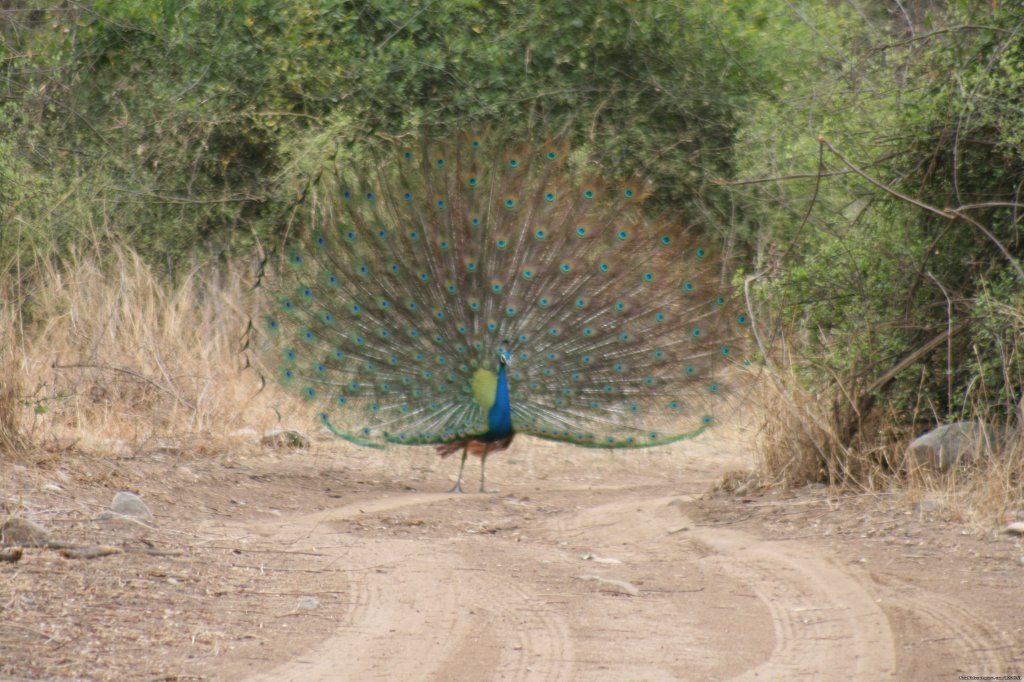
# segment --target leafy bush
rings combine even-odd
[[[7,101],[17,103],[0,128],[20,134],[19,152],[31,161],[18,175],[40,179],[39,187],[28,182],[17,214],[26,224],[48,216],[44,232],[66,240],[86,220],[108,224],[170,273],[198,245],[214,255],[279,235],[294,196],[278,182],[282,170],[305,162],[290,155],[297,149],[310,154],[309,138],[320,140],[319,156],[345,155],[347,145],[379,135],[400,135],[428,126],[437,136],[474,121],[524,128],[540,123],[600,150],[613,176],[641,169],[659,186],[659,199],[708,226],[724,229],[732,216],[728,198],[710,179],[731,174],[731,145],[740,112],[757,96],[767,96],[788,77],[811,70],[816,55],[788,49],[811,33],[768,0],[734,5],[643,2],[620,4],[590,0],[563,7],[518,0],[441,3],[256,0],[226,3],[203,0],[182,4],[153,0],[98,0],[86,5],[34,4],[35,10],[9,14],[21,23],[0,34],[12,55],[3,65]],[[99,216],[73,201],[49,210],[69,188],[103,210]]]
[[[752,241],[761,252],[760,271],[754,288],[764,316],[789,338],[797,373],[806,386],[831,397],[840,423],[834,425],[842,446],[848,446],[873,408],[904,424],[978,417],[1010,419],[1021,392],[1020,337],[1010,321],[1019,311],[1024,282],[1020,190],[1024,177],[1020,116],[1010,113],[1024,91],[1024,74],[1020,67],[1021,22],[1012,7],[983,6],[933,10],[909,24],[866,17],[858,29],[835,32],[830,25],[818,25],[841,57],[832,72],[793,86],[788,97],[762,99],[738,134],[737,173],[741,178],[779,178],[772,181],[733,185]]]

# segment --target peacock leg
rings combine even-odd
[[[489,451],[489,443],[488,446],[485,446],[485,450],[481,457],[481,476],[480,487],[479,491],[482,493],[490,492],[486,489],[485,482],[485,465]]]
[[[447,492],[455,492],[462,493],[464,492],[461,487],[461,482],[464,468],[468,454],[468,441],[464,446],[461,459],[460,467],[456,484]]]

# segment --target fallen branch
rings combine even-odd
[[[55,360],[51,367],[58,370],[63,369],[96,369],[103,370],[125,374],[145,383],[164,393],[172,397],[188,409],[194,412],[197,410],[197,406],[184,398],[177,392],[167,388],[156,381],[131,369],[99,364],[84,363],[61,364]]]
[[[870,393],[881,388],[890,382],[902,371],[929,353],[948,339],[958,334],[966,328],[968,324],[964,323],[955,327],[947,329],[912,352],[873,382],[866,388],[865,393]]]
[[[70,559],[89,559],[124,553],[121,549],[116,547],[100,545],[72,549],[61,550],[60,553],[63,557]]]

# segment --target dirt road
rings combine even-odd
[[[0,600],[14,607],[6,629],[0,625],[1,672],[13,679],[217,679],[262,682],[293,680],[458,680],[957,679],[962,675],[1003,675],[1024,673],[1024,617],[1020,612],[1021,544],[908,512],[898,501],[829,495],[823,491],[709,497],[704,494],[725,470],[751,466],[748,446],[710,438],[671,448],[634,452],[581,451],[524,439],[488,467],[496,494],[445,494],[453,467],[420,452],[258,453],[232,458],[188,458],[155,486],[153,458],[119,467],[157,511],[158,530],[136,539],[152,546],[187,547],[183,556],[155,557],[136,553],[77,563],[36,550],[22,561],[20,577],[35,575],[37,596],[85,586],[96,594],[46,617],[46,607],[33,619],[22,609],[34,586],[29,579],[14,580]],[[99,653],[91,667],[76,659],[76,651]],[[106,532],[84,523],[67,532]],[[27,628],[50,638],[45,643],[24,634]],[[96,505],[108,492],[94,486]],[[145,592],[132,588],[132,580],[149,585]]]

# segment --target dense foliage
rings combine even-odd
[[[37,10],[2,10],[7,57],[3,63],[4,131],[17,133],[17,142],[1,151],[8,179],[2,191],[26,222],[50,209],[70,186],[76,199],[52,212],[47,238],[64,239],[87,223],[112,223],[147,254],[178,259],[197,244],[216,252],[273,234],[290,199],[276,180],[291,162],[308,169],[372,135],[400,135],[428,125],[441,130],[476,120],[523,127],[536,120],[567,126],[578,142],[594,141],[617,172],[641,166],[663,189],[663,200],[723,220],[715,201],[708,201],[709,178],[730,174],[730,149],[739,113],[756,95],[769,93],[789,59],[782,44],[767,44],[781,62],[770,63],[747,43],[766,40],[753,28],[764,21],[756,10],[724,11],[715,4],[613,3],[592,0],[561,7],[519,0],[442,2],[253,1],[224,3],[212,1],[102,0],[83,5],[36,2]],[[0,247],[10,254],[10,233]]]
[[[743,264],[769,357],[771,338],[784,338],[805,385],[862,410],[881,403],[904,422],[967,415],[979,406],[1009,414],[1024,381],[1024,289],[1021,196],[1024,178],[1024,17],[1016,3],[927,2],[915,4],[869,0],[830,3],[771,0],[681,2],[584,0],[563,5],[522,0],[221,1],[104,0],[76,3],[31,0],[0,8],[0,267],[13,277],[31,260],[59,255],[87,235],[126,242],[171,278],[196,260],[248,254],[256,242],[272,243],[286,231],[303,179],[354,154],[366,140],[430,128],[438,134],[470,122],[558,128],[601,160],[610,176],[641,171],[655,183],[655,204],[679,211],[700,228],[717,233]],[[929,348],[887,383],[877,379],[920,348]]]
[[[1023,15],[1009,4],[972,11],[958,7],[885,28],[865,19],[870,29],[833,42],[837,68],[809,82],[792,83],[785,97],[766,99],[751,111],[737,142],[738,166],[746,177],[785,177],[789,179],[742,186],[744,218],[754,239],[770,251],[762,261],[761,297],[787,331],[811,384],[843,383],[847,396],[866,389],[858,408],[881,398],[899,413],[926,421],[971,417],[976,407],[998,407],[1008,416],[1021,395],[1024,294],[1024,230],[1021,195],[1024,172],[1021,103],[1024,96]],[[890,382],[879,386],[876,380],[932,340],[940,343]]]

